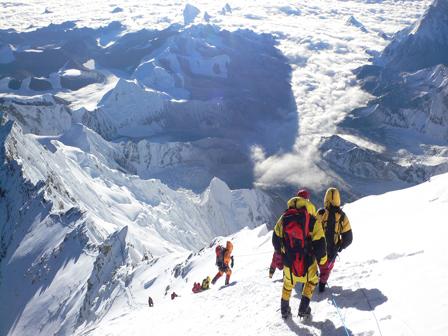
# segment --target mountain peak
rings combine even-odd
[[[386,67],[401,71],[414,71],[440,64],[448,64],[448,0],[435,0],[418,22],[412,28],[408,28],[398,33],[393,41],[384,51],[378,63],[384,63]]]

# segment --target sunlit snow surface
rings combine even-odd
[[[254,148],[255,177],[258,184],[269,186],[286,183],[303,184],[314,187],[328,184],[328,177],[316,165],[319,161],[316,148],[321,136],[334,134],[335,124],[354,108],[366,103],[370,96],[358,88],[351,70],[367,63],[371,55],[382,50],[395,32],[415,22],[429,5],[429,0],[403,1],[360,1],[321,1],[309,2],[267,1],[228,1],[228,10],[224,9],[225,2],[191,1],[200,11],[194,22],[205,22],[204,14],[209,22],[222,28],[232,30],[243,28],[274,35],[280,43],[279,48],[287,57],[293,68],[292,79],[293,92],[299,113],[299,133],[292,151],[266,157],[262,148]],[[50,2],[28,1],[17,3],[4,1],[0,15],[0,29],[13,28],[20,31],[31,30],[54,23],[73,21],[80,27],[97,27],[104,26],[113,21],[119,21],[132,32],[143,28],[154,29],[166,28],[173,23],[184,23],[183,12],[185,1],[116,1],[112,3],[101,1],[96,2],[84,1],[70,2],[58,1]]]
[[[314,316],[312,322],[302,323],[297,316],[300,294],[300,285],[290,298],[294,318],[285,322],[280,316],[281,272],[277,271],[272,279],[268,279],[268,269],[272,255],[271,234],[263,227],[242,231],[231,237],[234,245],[235,265],[231,280],[234,285],[224,287],[222,278],[208,291],[197,294],[190,292],[194,282],[198,282],[208,275],[213,276],[215,272],[213,247],[187,259],[187,273],[172,284],[169,292],[174,291],[181,296],[173,301],[168,296],[163,296],[166,274],[162,270],[171,262],[160,260],[155,270],[159,275],[147,272],[137,274],[132,285],[133,295],[132,308],[124,311],[118,306],[98,325],[83,335],[142,335],[146,334],[165,335],[183,334],[188,335],[209,335],[213,333],[224,335],[318,335],[326,336],[349,335],[445,335],[448,330],[446,299],[448,295],[446,280],[448,276],[445,259],[444,242],[448,229],[437,217],[448,207],[448,174],[434,177],[431,181],[412,188],[364,198],[351,204],[347,204],[344,209],[352,222],[354,234],[353,244],[341,253],[329,281],[331,288],[323,294],[315,293],[311,305]],[[155,303],[153,309],[147,306],[147,295],[152,295]],[[145,283],[150,279],[155,279],[150,289],[145,289]]]

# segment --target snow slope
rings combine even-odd
[[[235,265],[230,286],[223,287],[223,277],[209,291],[195,294],[190,291],[193,283],[215,273],[213,245],[189,257],[184,261],[181,275],[176,278],[172,275],[169,291],[163,286],[168,283],[167,272],[172,260],[159,260],[155,265],[144,271],[138,271],[130,286],[134,300],[133,307],[128,309],[126,305],[115,307],[98,325],[79,331],[79,335],[142,335],[147,333],[165,335],[179,334],[198,335],[208,335],[218,332],[222,335],[271,335],[275,334],[326,335],[346,335],[341,317],[344,321],[349,335],[445,335],[448,331],[448,324],[446,320],[448,291],[446,284],[448,272],[444,250],[444,243],[448,230],[439,216],[446,210],[448,199],[448,173],[434,177],[428,182],[411,188],[376,196],[370,196],[345,206],[345,210],[350,219],[354,233],[354,242],[348,249],[342,252],[330,279],[331,290],[327,290],[324,294],[315,293],[311,305],[314,315],[313,322],[301,323],[297,317],[285,322],[281,319],[279,309],[281,289],[281,273],[277,271],[272,280],[267,277],[272,251],[271,238],[272,232],[262,226],[252,230],[246,229],[232,236],[216,240],[224,243],[228,239],[232,240],[234,247]],[[300,294],[295,292],[291,300],[292,311],[297,312]],[[155,303],[153,309],[147,306],[147,295],[153,297]],[[168,296],[173,290],[181,296],[173,301]],[[340,310],[340,316],[334,304],[333,299]]]
[[[159,257],[200,248],[218,235],[228,235],[246,226],[254,227],[270,221],[272,198],[260,190],[230,190],[224,182],[215,177],[203,194],[195,194],[187,190],[173,190],[156,179],[143,180],[137,176],[123,173],[113,157],[114,148],[99,136],[81,125],[75,125],[61,136],[40,136],[24,133],[20,125],[8,120],[0,129],[0,159],[2,163],[0,172],[0,299],[9,304],[0,306],[1,323],[0,334],[29,334],[37,330],[41,334],[71,334],[76,327],[85,323],[98,320],[108,311],[115,298],[128,291],[128,285],[133,275],[132,271],[137,265],[153,262]]]

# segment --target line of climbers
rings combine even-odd
[[[317,285],[320,292],[324,292],[328,279],[333,268],[338,254],[352,243],[353,236],[349,219],[341,208],[341,199],[339,191],[335,188],[329,188],[326,192],[324,199],[324,207],[318,210],[310,200],[310,194],[308,190],[304,189],[299,190],[296,196],[288,200],[287,208],[277,221],[273,232],[272,241],[274,251],[268,275],[271,279],[276,269],[283,270],[283,284],[280,309],[282,317],[286,319],[292,314],[289,303],[292,291],[298,283],[302,283],[302,294],[298,314],[302,318],[309,317],[311,313],[310,302],[314,291]],[[218,271],[212,281],[208,275],[201,283],[195,282],[192,289],[194,294],[209,289],[211,284],[215,284],[220,277],[225,273],[225,285],[229,285],[231,275],[234,264],[234,259],[232,255],[233,245],[230,241],[226,241],[226,246],[218,245],[215,250]],[[149,298],[148,306],[153,307],[153,300]],[[178,295],[173,292],[170,298],[174,299]]]
[[[233,268],[234,264],[234,258],[232,255],[233,248],[233,244],[228,240],[225,247],[221,245],[216,246],[215,250],[216,256],[216,266],[218,267],[218,271],[214,278],[210,282],[210,277],[208,276],[202,280],[202,284],[198,282],[195,282],[192,289],[192,293],[197,293],[201,292],[210,288],[210,283],[215,284],[220,277],[225,273],[226,275],[225,281],[225,285],[229,285],[230,279],[232,272],[231,268]],[[154,306],[153,299],[149,296],[148,301],[149,308]],[[173,292],[171,294],[171,299],[174,300],[175,298],[180,296]]]
[[[324,208],[317,210],[310,200],[310,193],[305,189],[299,190],[296,197],[291,198],[287,203],[288,208],[280,217],[275,225],[272,240],[274,248],[274,253],[269,270],[269,276],[272,277],[276,269],[283,269],[283,284],[280,309],[283,318],[288,318],[291,314],[289,302],[293,288],[300,282],[302,286],[302,295],[298,315],[303,318],[310,317],[311,311],[309,304],[316,286],[319,285],[319,292],[325,291],[325,287],[336,260],[337,255],[351,244],[353,237],[351,227],[348,218],[341,208],[341,200],[339,191],[335,188],[329,188],[326,192],[324,200]]]

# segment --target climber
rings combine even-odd
[[[323,266],[327,261],[325,238],[321,223],[316,218],[315,206],[308,199],[298,196],[290,199],[287,204],[288,208],[281,216],[277,222],[274,229],[272,241],[275,252],[282,255],[284,267],[283,272],[283,285],[281,301],[281,314],[284,319],[288,318],[291,314],[289,302],[293,288],[299,283],[303,283],[301,300],[298,315],[303,318],[308,318],[311,314],[310,301],[315,288],[318,282],[318,274],[317,276],[318,264]]]
[[[202,290],[206,290],[209,289],[210,283],[210,277],[208,276],[204,279],[203,279],[201,287]]]
[[[283,270],[283,259],[281,253],[274,251],[272,258],[271,264],[269,268],[269,278],[272,278],[274,273],[276,269]],[[304,188],[299,190],[298,189],[297,196],[309,200],[310,198],[310,194],[308,190]]]
[[[149,307],[153,307],[154,303],[153,305],[153,300],[149,295],[148,299],[148,303]]]
[[[215,284],[218,279],[226,272],[225,286],[229,284],[230,277],[232,273],[231,268],[234,264],[234,259],[231,255],[233,248],[233,244],[229,241],[227,241],[225,249],[222,245],[218,245],[215,250],[216,254],[216,264],[218,267],[218,272],[213,279],[211,283]]]
[[[193,286],[192,291],[194,293],[198,293],[202,291],[202,288],[200,283],[199,282],[195,282]]]
[[[319,292],[324,292],[330,274],[335,264],[336,257],[341,251],[349,246],[352,242],[353,236],[350,223],[348,217],[341,208],[341,200],[339,191],[335,188],[329,188],[326,192],[324,199],[324,208],[319,209],[317,213],[317,218],[322,224],[323,229],[325,233],[327,248],[328,262],[319,266],[320,270],[319,285]]]

